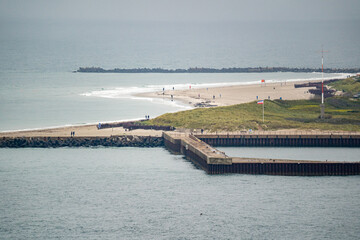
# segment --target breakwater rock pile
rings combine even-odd
[[[79,69],[73,72],[88,73],[251,73],[274,72],[309,72],[307,73],[315,72],[322,72],[322,68],[301,68],[279,67],[249,67],[241,68],[240,67],[222,68],[221,69],[213,68],[195,67],[186,69],[174,69],[152,68],[144,68],[122,69],[118,68],[110,69],[104,69],[100,67],[79,67]],[[323,68],[324,73],[358,73],[360,70],[360,68]]]
[[[47,148],[70,147],[94,147],[98,146],[113,147],[157,147],[164,146],[164,142],[162,137],[140,136],[125,135],[123,136],[99,137],[15,137],[17,138],[4,137],[0,139],[0,147],[5,148]]]

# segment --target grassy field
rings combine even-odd
[[[252,129],[257,130],[268,130],[289,129],[293,128],[302,129],[336,130],[353,131],[360,131],[360,100],[343,97],[332,97],[325,100],[325,109],[326,119],[319,119],[320,111],[320,100],[309,100],[287,101],[277,100],[271,101],[265,100],[265,122],[262,121],[262,105],[255,102],[224,107],[205,108],[201,108],[173,113],[168,113],[146,122],[147,125],[158,125],[178,127],[193,129],[202,129],[214,131],[224,130],[227,131],[232,131]],[[335,83],[333,87],[347,85],[352,89],[354,83],[348,84],[349,80],[343,80],[345,83]],[[355,92],[358,90],[351,90]]]
[[[359,93],[360,93],[360,77],[352,77],[354,78],[349,78],[339,81],[334,82],[329,84],[329,86],[330,86],[338,90],[338,91],[342,91],[348,93],[350,94],[348,95],[353,95]]]

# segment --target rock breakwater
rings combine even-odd
[[[99,146],[112,147],[157,147],[164,146],[164,142],[162,137],[142,136],[137,136],[127,135],[125,136],[97,137],[15,137],[17,138],[4,137],[0,139],[0,147],[5,148],[47,148],[70,147],[95,147]]]

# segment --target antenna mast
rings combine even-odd
[[[328,52],[323,50],[323,44],[322,47],[322,51],[321,49],[322,57],[322,82],[321,86],[322,90],[321,97],[321,103],[320,107],[321,113],[320,118],[323,119],[325,118],[325,113],[324,96],[324,70],[323,66],[324,62],[324,52]]]
[[[321,50],[322,54],[322,99],[321,104],[324,104],[324,88],[323,90],[324,78],[323,65],[324,61],[323,56],[324,51],[323,50],[323,46],[322,48],[322,52]]]

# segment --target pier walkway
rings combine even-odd
[[[285,136],[273,135],[257,135],[255,138],[254,135],[195,135],[172,132],[164,132],[163,136],[165,146],[173,152],[183,155],[192,162],[210,174],[232,173],[255,174],[280,175],[303,176],[345,175],[360,175],[360,162],[322,161],[305,161],[301,160],[269,159],[230,157],[224,153],[209,145],[232,146],[303,146],[312,143],[323,146],[327,144],[333,146],[359,146],[360,135],[349,136],[343,136],[332,138],[332,135],[322,135],[324,136],[315,135],[308,137],[300,135]],[[280,142],[274,139],[282,139]]]
[[[192,160],[194,164],[206,169],[208,165],[232,165],[232,159],[222,152],[214,148],[192,135],[182,133],[172,132],[164,132],[163,134],[164,142],[165,146],[170,150],[175,153],[182,154]]]

